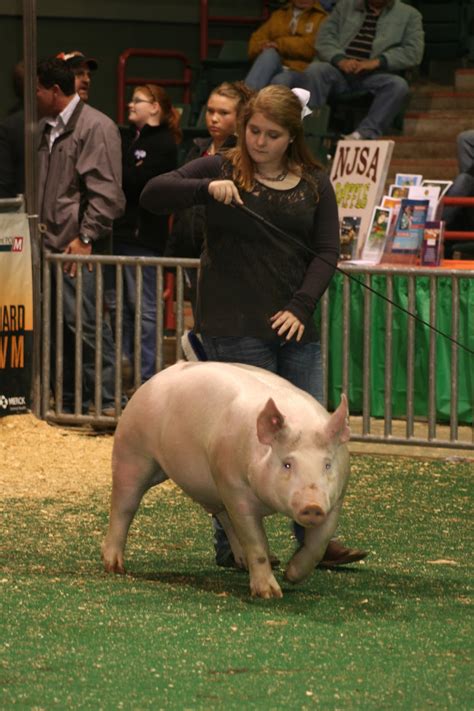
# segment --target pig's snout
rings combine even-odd
[[[304,526],[312,527],[321,525],[325,518],[326,514],[320,506],[315,504],[311,504],[306,506],[299,512],[298,517],[299,522]]]

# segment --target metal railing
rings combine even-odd
[[[120,415],[124,404],[122,349],[123,341],[123,325],[122,318],[124,299],[122,275],[124,268],[132,266],[136,273],[134,353],[133,357],[134,375],[133,390],[141,385],[140,367],[142,347],[141,338],[143,269],[146,267],[156,269],[156,319],[155,368],[158,373],[165,365],[165,348],[173,345],[173,361],[182,358],[181,337],[184,331],[184,269],[199,267],[199,261],[192,259],[172,259],[97,255],[86,257],[46,253],[44,257],[43,273],[42,315],[41,416],[46,419],[69,424],[109,424]],[[78,268],[76,290],[75,335],[74,363],[65,362],[63,330],[64,326],[62,269],[66,262],[75,262],[85,268],[91,264],[95,272],[95,377],[93,402],[88,413],[83,413],[83,349],[82,345],[83,317],[81,305],[83,296],[82,269]],[[108,319],[104,285],[104,271],[113,267],[112,283],[115,288],[116,310],[117,317],[114,330],[115,368],[115,416],[102,414],[102,388],[103,378],[102,347],[104,323]],[[74,370],[74,413],[63,413],[63,385],[65,368]],[[175,294],[170,293],[170,280],[167,272],[170,268],[176,271],[174,282]],[[171,324],[174,330],[171,337],[167,337],[166,330]],[[169,318],[171,305],[174,318]],[[171,298],[175,305],[169,303]]]
[[[384,303],[385,326],[383,353],[379,352],[376,357],[384,359],[384,401],[382,417],[383,432],[380,419],[371,415],[371,401],[373,358],[371,346],[374,300],[382,298],[363,288],[363,323],[356,326],[363,328],[363,342],[360,363],[362,374],[362,399],[360,432],[356,431],[351,423],[352,441],[385,443],[437,447],[474,449],[474,430],[472,424],[474,404],[474,344],[473,315],[469,310],[469,302],[465,303],[463,316],[464,332],[460,333],[460,281],[466,279],[473,285],[474,270],[458,270],[442,268],[362,267],[344,264],[343,268],[348,276],[343,276],[342,330],[340,337],[342,344],[342,371],[340,375],[342,391],[348,393],[352,382],[351,359],[352,352],[350,311],[351,301],[350,285],[352,276],[372,289],[373,277],[382,276],[387,282]],[[406,347],[403,354],[406,378],[405,413],[395,418],[392,411],[392,394],[396,360],[394,332],[395,315],[398,310],[394,292],[394,280],[400,277],[406,278],[406,301],[399,305],[415,317],[406,316]],[[415,362],[420,350],[416,345],[415,332],[417,322],[428,321],[423,327],[429,345],[423,356],[427,362],[427,381],[421,385],[426,389],[427,411],[415,414],[415,390],[420,391],[420,383],[415,382]],[[437,412],[437,355],[441,343],[448,347],[450,359],[449,388],[449,416],[441,419]],[[330,296],[327,291],[322,300],[321,339],[324,368],[324,400],[328,401],[328,387],[331,359],[330,322]],[[451,303],[450,332],[436,332],[439,279],[449,280]],[[459,389],[459,356],[461,352],[466,362],[465,378],[469,391],[461,393],[470,406],[465,425],[460,428],[458,411]],[[424,305],[427,319],[420,315],[416,299],[416,288],[419,279],[429,280],[429,299]],[[470,343],[465,342],[470,335]]]
[[[473,344],[463,343],[470,314],[460,310],[469,308],[460,301],[460,284],[462,279],[474,288],[474,270],[464,270],[425,268],[360,267],[353,265],[342,265],[346,274],[342,278],[342,303],[338,317],[342,319],[342,328],[331,331],[336,308],[329,289],[321,301],[321,340],[324,380],[324,404],[338,405],[330,402],[342,391],[349,393],[354,382],[353,363],[362,371],[361,425],[359,432],[351,423],[353,441],[467,449],[474,450],[474,432],[472,424],[472,390],[470,396],[470,413],[460,424],[458,411],[459,391],[459,355],[461,351],[471,373],[463,374],[474,387]],[[77,257],[49,254],[44,257],[42,360],[42,417],[67,424],[113,424],[122,411],[124,392],[122,381],[122,329],[121,316],[124,299],[122,284],[123,268],[132,266],[136,271],[134,359],[134,377],[132,390],[140,386],[142,295],[142,274],[145,267],[156,269],[156,372],[182,357],[181,338],[186,326],[193,325],[189,305],[185,300],[186,272],[199,266],[199,260],[110,256]],[[363,288],[362,323],[351,323],[351,283],[354,278],[371,288],[375,277],[381,275],[386,279],[386,299],[394,301],[394,280],[400,277],[406,278],[406,298],[402,307],[417,316],[416,288],[418,278],[429,279],[428,300],[424,307],[427,318],[427,348],[423,355],[427,363],[427,381],[423,386],[427,394],[426,410],[420,414],[415,407],[415,388],[421,384],[415,381],[415,362],[421,348],[416,342],[416,320],[407,316],[404,367],[406,371],[405,413],[394,417],[392,399],[395,364],[401,361],[394,351],[394,325],[397,306],[387,301],[383,302],[385,328],[383,353],[377,353],[377,360],[384,359],[384,403],[382,415],[374,416],[371,410],[373,359],[372,349],[374,300],[381,297]],[[62,304],[62,269],[67,260],[83,264],[92,263],[95,271],[96,299],[95,333],[96,337],[94,402],[91,412],[82,413],[82,312],[81,308],[82,288],[80,270],[77,279],[76,333],[74,363],[65,363],[62,336],[63,323]],[[115,331],[115,416],[101,414],[102,364],[102,333],[107,312],[104,290],[104,268],[114,269],[117,320]],[[450,406],[447,421],[440,420],[437,411],[437,356],[440,340],[449,343],[450,362],[449,385]],[[449,333],[442,335],[428,328],[436,326],[438,295],[438,282],[441,277],[450,284],[451,313]],[[75,371],[75,413],[63,414],[61,399],[64,367]],[[167,334],[165,313],[166,275],[171,270],[175,271],[175,292],[173,296],[175,329]],[[362,351],[354,353],[354,334],[362,328]],[[50,387],[52,373],[50,355],[53,341],[54,378],[52,382],[53,402]],[[340,369],[332,363],[342,347]],[[56,270],[56,291],[52,291],[52,270]],[[53,333],[52,303],[55,304]]]
[[[445,196],[440,201],[444,206],[451,207],[455,207],[474,208],[474,198],[470,197],[453,197]],[[446,230],[444,237],[446,241],[470,241],[474,240],[474,231],[464,230]]]

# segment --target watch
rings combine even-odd
[[[79,238],[84,245],[89,245],[92,241],[92,239],[91,238],[81,234],[80,233]]]

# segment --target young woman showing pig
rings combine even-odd
[[[322,374],[320,344],[313,318],[314,310],[332,278],[339,255],[339,224],[336,200],[329,178],[310,153],[304,141],[303,124],[309,92],[275,85],[260,90],[246,105],[238,132],[238,145],[221,155],[200,158],[175,171],[154,178],[146,186],[141,197],[142,206],[155,213],[198,205],[206,205],[207,233],[201,260],[195,330],[201,336],[209,359],[257,366],[278,374],[317,399],[322,400]],[[346,548],[332,539],[321,564],[329,566],[352,562],[365,557],[365,552]],[[235,563],[224,532],[216,520],[216,563],[230,567]],[[295,237],[291,241],[242,210],[242,205]],[[301,542],[304,530],[296,526],[296,536]]]

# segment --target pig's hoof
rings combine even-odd
[[[109,561],[103,560],[104,566],[105,571],[109,573],[120,574],[125,574],[125,569],[123,563],[116,561]]]
[[[295,565],[290,563],[286,569],[284,575],[284,579],[294,584],[298,583],[305,579],[310,574],[311,570],[307,573],[304,572],[299,568]]]
[[[274,576],[271,576],[271,578],[265,581],[251,581],[251,591],[252,597],[259,597],[264,599],[277,598],[283,597],[283,593]]]
[[[126,572],[124,567],[123,560],[121,556],[115,555],[106,555],[103,550],[101,555],[105,571],[109,573],[122,574]]]
[[[126,571],[123,565],[116,563],[112,564],[104,564],[105,571],[109,573],[124,575]]]

